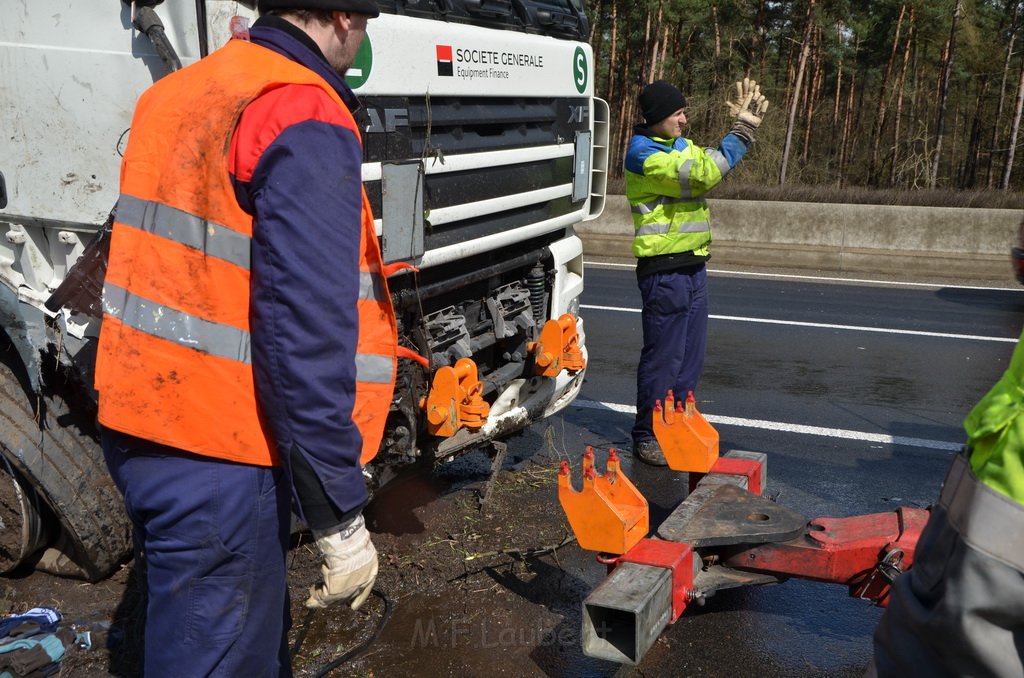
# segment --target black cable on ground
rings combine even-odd
[[[308,633],[311,621],[316,609],[308,609],[304,618],[301,629],[291,649],[290,654],[293,661],[296,655],[297,656],[303,644]]]
[[[389,598],[380,589],[374,588],[372,594],[380,598],[384,605],[384,610],[374,630],[368,638],[358,645],[336,658],[313,674],[314,678],[321,678],[366,651],[376,640],[389,621],[393,610],[393,605]],[[292,657],[296,655],[304,642],[314,610],[310,610],[307,614],[303,624],[303,628],[292,649]]]

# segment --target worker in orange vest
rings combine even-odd
[[[291,675],[286,638],[290,618],[285,568],[292,506],[310,527],[323,554],[323,581],[312,589],[306,606],[319,608],[339,600],[357,608],[368,598],[377,573],[377,554],[360,512],[368,499],[361,464],[378,450],[393,390],[397,344],[395,319],[369,205],[361,184],[362,142],[352,114],[359,104],[342,77],[355,58],[369,19],[379,14],[374,0],[259,0],[260,16],[248,34],[154,84],[138,101],[122,166],[121,191],[111,238],[96,375],[105,458],[136,530],[137,558],[148,595],[145,643],[146,676]]]

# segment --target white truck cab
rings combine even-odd
[[[593,96],[594,67],[585,14],[578,0],[380,0],[381,16],[370,22],[362,48],[346,78],[364,104],[358,113],[365,149],[363,172],[386,262],[407,262],[419,270],[390,278],[401,343],[421,360],[402,360],[382,448],[365,469],[370,486],[379,486],[404,465],[441,462],[496,441],[566,407],[578,393],[586,370],[578,362],[541,370],[542,350],[554,350],[541,331],[557,322],[586,364],[585,332],[577,311],[583,286],[582,244],[574,225],[600,215],[604,205],[609,112],[606,104]],[[172,69],[190,64],[230,40],[233,17],[255,20],[254,3],[219,0],[90,4],[63,0],[13,0],[0,26],[0,327],[7,340],[0,369],[0,571],[32,565],[92,579],[103,578],[127,556],[131,540],[120,499],[106,474],[96,436],[92,364],[100,317],[69,298],[98,294],[95,280],[69,273],[85,252],[102,260],[102,249],[93,243],[117,200],[120,161],[138,94]],[[440,371],[462,369],[471,361],[487,414],[483,421],[438,428],[425,409]]]

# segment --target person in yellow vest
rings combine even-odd
[[[342,601],[356,608],[367,599],[377,573],[377,554],[361,514],[368,497],[360,465],[378,449],[394,386],[397,344],[395,319],[369,205],[361,183],[362,144],[353,114],[359,104],[342,77],[355,58],[369,19],[379,14],[375,0],[258,0],[261,15],[249,32],[199,61],[156,82],[138,101],[123,162],[104,293],[96,373],[104,456],[135,528],[137,561],[147,594],[145,676],[291,676],[286,636],[290,621],[286,565],[292,506],[311,529],[323,554],[322,582],[310,591],[309,608]]]
[[[874,634],[874,660],[867,674],[875,676],[1024,676],[1024,337],[1022,333],[1005,374],[969,413],[963,425],[968,439],[963,451],[955,456],[935,506],[917,544],[912,567],[894,581],[889,603]]]
[[[769,103],[754,80],[737,81],[737,100],[728,102],[735,123],[716,148],[704,148],[683,137],[687,102],[680,90],[666,81],[654,81],[643,88],[637,104],[645,122],[635,127],[624,162],[626,197],[630,204],[635,234],[631,250],[637,258],[636,277],[642,300],[643,345],[637,371],[637,412],[632,434],[632,453],[642,462],[663,467],[667,463],[653,432],[652,413],[656,400],[663,400],[670,389],[681,399],[695,389],[703,368],[707,330],[708,302],[705,263],[710,257],[709,248],[712,239],[710,216],[705,196],[744,158]]]

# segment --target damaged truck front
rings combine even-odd
[[[609,109],[593,95],[593,64],[582,0],[380,0],[381,16],[373,21],[348,79],[364,104],[358,115],[365,146],[363,177],[373,208],[386,263],[405,262],[415,267],[390,278],[403,352],[384,443],[365,467],[369,485],[379,487],[405,466],[443,462],[488,445],[568,406],[581,387],[587,357],[578,303],[583,284],[582,244],[573,226],[600,214],[604,201]],[[32,567],[93,580],[105,577],[130,555],[130,530],[99,450],[91,372],[100,319],[71,298],[95,296],[100,285],[78,261],[103,251],[94,243],[118,196],[119,157],[127,140],[135,99],[153,80],[214,50],[255,14],[252,2],[224,1],[112,3],[102,8],[66,0],[13,0],[0,27],[0,436],[0,572]]]

